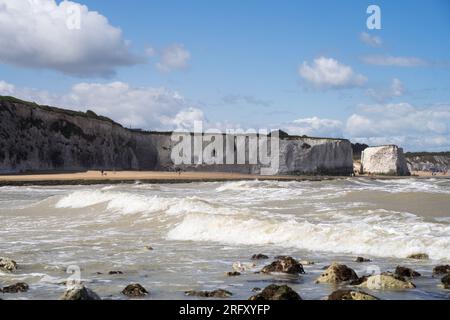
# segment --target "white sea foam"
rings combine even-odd
[[[392,213],[377,211],[356,217],[341,213],[333,218],[333,221],[328,221],[326,216],[322,217],[322,222],[309,222],[308,220],[294,219],[285,220],[235,217],[201,214],[191,214],[185,217],[183,221],[169,232],[167,238],[173,240],[210,241],[238,245],[275,245],[309,250],[353,254],[362,254],[378,256],[390,256],[403,258],[412,253],[421,252],[428,253],[432,259],[450,259],[450,225],[428,223],[415,216],[406,215],[397,215],[392,218]]]

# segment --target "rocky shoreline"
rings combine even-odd
[[[322,272],[313,282],[318,286],[328,285],[331,292],[320,300],[380,300],[373,292],[400,291],[405,291],[418,288],[414,280],[425,276],[409,267],[397,265],[394,272],[382,271],[358,275],[356,271],[344,264],[334,262],[322,268]],[[286,285],[275,280],[263,288],[253,288],[249,294],[248,299],[253,301],[272,300],[303,300],[302,292],[298,292],[289,286],[289,282],[295,283],[309,272],[308,267],[315,266],[315,262],[306,260],[302,261],[290,256],[275,256],[269,264],[270,256],[260,253],[249,257],[248,262],[235,262],[231,267],[234,271],[227,272],[225,276],[238,278],[245,274],[253,274],[262,277],[269,275],[285,275],[290,277]],[[114,299],[110,296],[102,297],[82,282],[71,282],[67,281],[60,284],[66,286],[66,290],[59,300],[89,300]],[[233,298],[233,292],[219,287],[213,290],[192,290],[180,292],[183,296],[204,299],[220,299]],[[152,295],[151,288],[146,288],[138,283],[131,283],[118,293],[125,299],[140,299],[148,297],[157,298]],[[445,291],[450,290],[450,265],[441,264],[433,266],[431,278],[438,280],[437,288]],[[0,299],[15,299],[17,294],[28,292],[33,286],[23,282],[19,282],[6,285],[0,285]],[[21,265],[7,257],[0,257],[0,271],[9,274],[20,273]],[[97,272],[96,276],[102,276],[106,280],[112,276],[126,276],[126,271],[115,270],[107,272]],[[413,262],[427,261],[429,259],[426,254],[418,253],[406,257]],[[354,264],[370,264],[372,260],[362,257],[355,257]]]

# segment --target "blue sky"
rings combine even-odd
[[[209,127],[282,128],[292,133],[322,136],[337,136],[371,144],[397,143],[409,150],[450,150],[450,2],[444,0],[418,1],[233,1],[180,0],[158,1],[129,1],[81,0],[73,2],[46,0],[0,0],[0,41],[3,48],[14,43],[8,52],[0,49],[0,94],[11,94],[43,103],[54,104],[82,110],[89,108],[107,115],[128,126],[150,129],[172,129],[202,118]],[[80,29],[67,31],[63,17],[68,5],[86,5],[81,9]],[[366,9],[373,3],[381,8],[381,30],[368,30]]]

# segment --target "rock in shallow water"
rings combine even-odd
[[[374,275],[369,277],[362,283],[358,286],[367,288],[371,290],[386,289],[398,290],[405,289],[411,289],[416,287],[412,282],[406,280],[402,277],[392,274],[388,273],[384,273],[380,275]]]
[[[124,273],[121,271],[109,271],[108,274],[111,275],[121,275]]]
[[[4,257],[0,257],[0,270],[6,271],[8,272],[12,272],[17,270],[17,263],[13,260],[9,258]]]
[[[28,284],[24,283],[16,283],[16,284],[2,288],[1,290],[0,288],[0,292],[5,293],[13,293],[26,292],[30,289],[29,288]]]
[[[148,295],[148,291],[141,285],[136,283],[137,284],[131,284],[126,287],[122,290],[122,294],[123,294],[129,297],[142,297]]]
[[[226,275],[230,277],[239,276],[241,275],[241,273],[236,271],[231,271],[233,272],[227,272]]]
[[[220,289],[212,291],[196,291],[192,290],[190,291],[186,291],[185,294],[187,296],[193,296],[211,298],[227,298],[233,295],[232,294],[232,293],[226,290]]]
[[[434,266],[433,273],[435,275],[437,275],[450,274],[450,265],[440,265],[435,267]]]
[[[64,300],[75,300],[79,301],[84,300],[101,300],[101,298],[93,291],[83,285],[78,285],[74,287],[67,290],[64,295],[59,299]]]
[[[357,257],[356,259],[355,257],[355,262],[359,263],[370,262],[371,262],[371,260],[363,257]]]
[[[317,278],[316,283],[338,283],[358,280],[358,277],[355,271],[345,265],[342,265],[337,263],[333,263],[325,270],[319,278]]]
[[[377,297],[373,296],[362,291],[352,290],[337,290],[332,293],[328,296],[327,300],[379,300]]]
[[[429,258],[428,254],[422,253],[415,253],[417,254],[412,254],[406,257],[409,259],[420,260],[428,260]]]
[[[441,281],[443,285],[444,289],[450,289],[450,274],[449,274],[445,276],[441,279]]]
[[[273,284],[267,287],[260,293],[249,298],[249,300],[257,301],[260,300],[302,300],[299,294],[293,290],[293,289],[286,285],[280,286]]]
[[[277,260],[266,266],[260,271],[263,273],[274,273],[280,272],[278,273],[297,274],[304,274],[305,272],[302,265],[296,260],[291,257],[281,257],[283,258]]]
[[[266,255],[260,253],[258,254],[253,255],[251,259],[254,260],[259,260],[268,259],[270,258]]]
[[[411,278],[415,277],[419,277],[422,275],[410,268],[399,266],[397,266],[394,273],[395,273],[395,275],[402,277],[407,277]]]

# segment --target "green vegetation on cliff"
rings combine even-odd
[[[120,124],[107,117],[97,115],[96,113],[90,110],[86,111],[87,112],[69,110],[45,105],[40,105],[34,102],[25,101],[11,96],[0,96],[0,103],[10,103],[19,104],[31,107],[35,109],[39,109],[51,112],[54,112],[71,116],[76,116],[85,118],[98,120],[105,121],[121,126]]]

